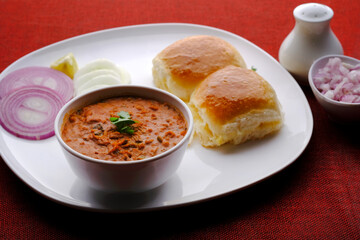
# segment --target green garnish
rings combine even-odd
[[[253,66],[251,66],[251,70],[256,71],[258,71],[256,70],[258,69]]]
[[[117,131],[121,132],[119,133],[124,133],[133,134],[135,130],[133,129],[131,125],[135,123],[137,123],[137,121],[132,120],[130,115],[128,112],[122,111],[118,113],[118,116],[120,117],[110,117],[110,121],[117,127]]]

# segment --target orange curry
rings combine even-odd
[[[187,131],[187,124],[182,114],[178,109],[171,105],[154,100],[135,97],[119,97],[105,100],[82,108],[70,114],[67,120],[65,120],[62,129],[62,139],[73,149],[82,154],[98,159],[117,161],[128,161],[144,159],[154,156],[166,151],[176,145],[185,135]],[[137,121],[131,125],[134,133],[125,133],[119,132],[116,126],[110,121],[110,117],[118,117],[118,113],[124,111],[130,114],[132,120]]]

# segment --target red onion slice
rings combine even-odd
[[[28,67],[19,69],[12,72],[5,76],[0,82],[0,99],[4,98],[6,95],[16,89],[26,86],[40,85],[54,90],[67,102],[72,98],[74,93],[73,84],[72,80],[65,74],[59,71],[46,67],[33,66],[35,67]]]
[[[54,136],[54,121],[58,112],[65,102],[58,93],[49,88],[41,86],[25,86],[10,93],[2,98],[0,104],[0,124],[9,132],[19,137],[32,140],[39,140]]]

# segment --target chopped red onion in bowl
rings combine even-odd
[[[322,68],[318,69],[318,71],[313,78],[314,84],[319,91],[325,96],[333,100],[350,103],[360,103],[360,64],[354,65],[342,62],[340,58],[337,57],[329,58],[329,59],[326,65]]]

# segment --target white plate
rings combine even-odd
[[[145,193],[131,195],[109,194],[93,190],[79,180],[70,169],[58,144],[55,137],[39,141],[32,141],[16,138],[0,127],[0,144],[1,156],[16,175],[37,192],[52,200],[72,207],[96,211],[119,212],[154,210],[191,204],[210,199],[250,186],[280,171],[296,160],[306,147],[312,135],[313,121],[311,110],[301,89],[289,73],[271,56],[250,42],[234,34],[222,30],[204,26],[188,24],[175,24],[169,23],[131,26],[106,30],[83,35],[59,42],[33,52],[19,59],[2,72],[0,79],[13,70],[28,66],[48,66],[57,59],[70,52],[74,53],[80,67],[97,58],[107,58],[126,68],[131,75],[133,84],[139,84],[153,86],[151,70],[153,57],[164,48],[175,41],[191,35],[214,35],[228,41],[240,51],[249,68],[253,66],[274,88],[282,105],[285,116],[285,124],[279,133],[270,137],[236,146],[225,146],[215,149],[205,149],[195,140],[186,153],[184,159],[177,172],[168,182],[156,189]]]

